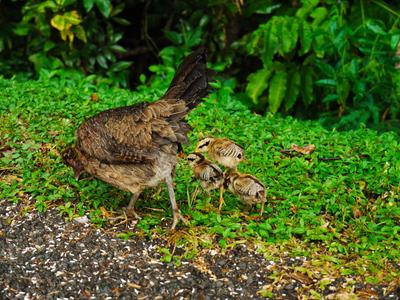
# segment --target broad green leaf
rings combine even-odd
[[[253,103],[257,104],[258,103],[258,99],[259,97],[268,86],[268,80],[271,75],[271,70],[269,69],[264,69],[266,68],[257,71],[257,72],[253,73],[248,76],[248,83],[246,87],[246,94],[252,99]]]
[[[83,5],[85,9],[86,12],[89,12],[93,7],[95,0],[83,0]]]
[[[400,38],[400,34],[396,34],[391,36],[391,40],[390,45],[391,43],[391,49],[393,50],[397,50],[398,44],[399,46]]]
[[[301,90],[303,103],[307,105],[311,104],[315,100],[313,84],[313,72],[312,68],[308,67],[303,67],[301,71],[301,84],[302,88]]]
[[[328,14],[328,10],[324,7],[318,7],[311,13],[311,17],[315,18],[314,19],[314,21],[312,23],[312,27],[314,28],[318,26],[319,26],[320,23],[325,20]]]
[[[382,26],[384,26],[383,24],[379,24],[376,20],[369,19],[366,23],[367,28],[373,32],[374,33],[380,35],[386,35],[386,33]]]
[[[303,55],[309,52],[311,48],[313,38],[312,36],[312,32],[311,27],[307,21],[301,21],[300,26],[300,40],[301,44],[300,55]]]
[[[262,28],[259,28],[251,33],[251,34],[245,36],[242,40],[244,41],[246,50],[248,54],[252,55],[254,54],[258,54],[259,52],[261,42],[264,32],[265,31],[260,29]]]
[[[73,25],[77,25],[81,23],[82,21],[81,17],[77,11],[69,11],[71,12],[67,12],[63,15],[57,15],[52,18],[50,22],[53,27],[60,31],[68,31]]]
[[[101,55],[97,55],[96,59],[98,63],[102,68],[107,69],[108,67],[107,62],[105,56],[100,54]]]
[[[320,86],[335,87],[337,83],[336,80],[332,79],[321,79],[317,81],[316,80],[315,84]]]
[[[126,49],[119,45],[114,45],[110,46],[110,49],[117,53],[126,53],[127,51]]]
[[[23,22],[19,22],[13,29],[13,31],[16,35],[23,36],[28,35],[29,32],[31,27],[28,23]]]
[[[279,39],[278,36],[278,29],[279,25],[277,21],[277,18],[273,18],[268,24],[268,26],[264,33],[264,52],[261,58],[263,62],[264,68],[269,67],[271,66],[273,59],[274,55],[276,52],[278,44]]]
[[[273,77],[272,78],[270,84],[268,102],[269,100],[269,111],[274,114],[278,111],[281,104],[285,95],[286,90],[287,86],[287,72],[285,71],[277,71]]]
[[[348,81],[346,80],[340,80],[336,86],[336,90],[338,95],[339,95],[339,102],[344,104],[346,101],[349,95],[350,91],[350,85]]]
[[[334,68],[329,64],[327,63],[323,60],[315,60],[315,65],[323,72],[325,76],[330,77],[335,77],[336,73]]]
[[[172,42],[177,45],[181,44],[182,42],[182,34],[179,33],[174,31],[165,31],[165,36]]]
[[[295,71],[291,73],[289,78],[288,81],[287,89],[285,99],[285,108],[287,111],[291,109],[296,102],[297,99],[300,92],[300,88],[301,80],[300,72],[296,71]]]
[[[131,22],[124,18],[118,17],[113,17],[112,20],[120,25],[125,26],[127,26],[131,24]]]
[[[301,1],[303,6],[299,9],[297,10],[296,15],[298,17],[302,19],[305,19],[310,13],[313,9],[314,7],[318,5],[320,1],[318,0],[303,0]]]
[[[187,39],[186,43],[189,49],[190,48],[191,48],[198,45],[201,41],[201,35],[202,31],[201,27],[197,27],[196,29],[191,31],[191,34],[189,34],[189,38]]]
[[[297,18],[290,18],[290,22],[286,25],[288,25],[288,29],[291,34],[291,40],[290,38],[291,43],[289,52],[290,51],[291,51],[296,47],[299,37],[299,22]]]
[[[108,18],[110,15],[111,9],[111,5],[110,0],[95,0],[96,4],[97,7],[104,17]]]

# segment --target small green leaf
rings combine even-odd
[[[86,12],[89,12],[93,7],[95,0],[83,0],[83,5],[85,9]]]
[[[329,103],[335,101],[339,98],[338,95],[334,94],[330,94],[326,96],[322,99],[322,103]]]
[[[83,27],[79,25],[73,28],[75,29],[73,30],[77,38],[86,43],[87,41],[86,33]]]
[[[105,56],[103,55],[97,55],[96,59],[98,63],[102,68],[107,69],[108,67]]]
[[[266,68],[257,71],[257,72],[253,73],[248,76],[248,83],[246,87],[246,92],[248,96],[252,99],[253,103],[257,104],[258,103],[258,99],[259,97],[268,86],[268,80],[271,75],[271,70],[269,69],[264,69]]]
[[[118,72],[128,68],[132,65],[133,62],[123,61],[121,61],[116,63],[109,69],[113,72]]]
[[[287,80],[287,75],[286,71],[277,71],[273,77],[272,78],[270,83],[269,94],[269,111],[274,114],[278,111],[284,97],[285,96]]]
[[[104,17],[108,18],[110,15],[111,9],[111,5],[110,0],[95,0],[96,4],[97,7]]]

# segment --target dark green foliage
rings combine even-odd
[[[238,45],[245,48],[248,54],[256,56],[262,61],[262,68],[249,76],[246,91],[258,111],[267,110],[275,114],[279,108],[290,113],[307,108],[309,116],[321,110],[328,112],[322,115],[324,121],[332,121],[335,116],[340,117],[339,126],[346,125],[357,127],[360,123],[377,125],[380,119],[398,119],[400,108],[398,80],[399,82],[399,72],[394,68],[398,58],[394,55],[397,49],[400,31],[397,25],[398,14],[385,4],[378,1],[359,1],[356,5],[345,2],[329,1],[303,1],[297,10],[279,10],[280,14],[271,17],[267,22],[260,25],[257,30],[245,36]],[[386,18],[382,20],[382,10]]]
[[[210,49],[210,68],[236,82],[235,87],[241,93],[241,99],[253,110],[262,114],[270,112],[309,118],[318,118],[327,125],[342,128],[357,128],[360,124],[395,129],[399,125],[400,107],[400,72],[395,69],[398,59],[397,49],[400,36],[398,25],[400,6],[394,2],[379,0],[339,1],[334,0],[266,1],[253,0],[239,1],[155,1],[129,0],[41,1],[30,0],[25,2],[0,2],[0,72],[8,77],[22,71],[30,71],[22,78],[53,75],[52,71],[76,68],[87,74],[96,74],[102,82],[112,86],[136,86],[146,78],[142,74],[150,75],[148,65],[159,63],[162,56],[167,67],[174,67],[177,61],[201,44]]]
[[[396,260],[400,259],[399,220],[400,142],[394,133],[378,134],[365,128],[347,132],[328,131],[315,122],[251,114],[233,95],[234,81],[218,81],[213,84],[218,90],[190,114],[189,121],[194,130],[190,138],[191,146],[184,151],[192,151],[200,133],[228,137],[245,146],[247,159],[238,169],[255,175],[265,183],[268,189],[265,215],[259,219],[257,210],[250,211],[227,191],[222,213],[218,214],[216,209],[218,194],[202,194],[196,199],[192,199],[197,183],[191,180],[190,168],[182,161],[178,165],[176,179],[176,192],[182,211],[190,220],[186,235],[178,239],[177,243],[186,247],[186,257],[190,257],[201,247],[214,247],[215,240],[221,248],[231,247],[243,240],[262,240],[272,245],[296,238],[311,245],[317,245],[332,255],[359,257],[378,263],[383,259]],[[88,213],[92,222],[102,225],[108,222],[105,211],[110,213],[127,204],[129,195],[97,180],[86,179],[76,182],[72,170],[61,162],[60,152],[74,140],[74,131],[83,120],[97,112],[110,108],[159,98],[169,81],[159,79],[172,77],[173,71],[165,67],[153,66],[158,75],[151,86],[139,86],[137,93],[125,90],[96,88],[88,78],[77,81],[64,81],[56,76],[51,80],[19,82],[0,79],[1,128],[0,133],[0,197],[15,201],[31,197],[35,200],[37,209],[42,211],[51,205],[56,205],[67,218]],[[165,189],[157,196],[153,196],[151,191],[146,192],[138,203],[138,209],[144,217],[137,226],[143,233],[165,235],[160,218],[170,214],[168,196]],[[292,143],[303,145],[311,143],[316,144],[316,151],[310,155],[291,157],[282,154],[280,150],[289,148]],[[159,213],[146,208],[163,209]],[[119,236],[129,238],[131,232]],[[171,254],[165,253],[167,259]]]

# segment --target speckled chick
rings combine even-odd
[[[199,180],[202,187],[207,193],[214,189],[220,189],[219,209],[220,211],[224,202],[223,198],[224,186],[224,176],[222,171],[219,166],[208,160],[200,153],[192,153],[187,156],[188,162],[192,168],[195,178]]]
[[[196,147],[196,152],[207,152],[210,159],[217,162],[222,165],[230,169],[236,169],[237,165],[244,159],[244,149],[240,146],[234,142],[226,138],[222,138],[204,137],[198,143]]]
[[[265,186],[255,177],[249,174],[241,174],[235,171],[225,173],[225,188],[229,188],[232,193],[238,196],[245,203],[249,205],[254,205],[261,202],[261,208],[260,215],[263,215],[264,211],[264,207],[266,200],[266,193]]]

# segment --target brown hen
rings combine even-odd
[[[206,54],[204,49],[199,49],[186,58],[180,66],[165,95],[159,100],[153,103],[144,102],[135,105],[111,109],[100,113],[90,118],[80,125],[76,133],[76,145],[66,150],[64,154],[64,161],[74,169],[76,178],[84,171],[118,188],[132,193],[132,197],[128,206],[128,214],[137,216],[134,207],[137,199],[144,189],[157,186],[162,182],[166,182],[173,211],[173,218],[172,229],[174,229],[180,219],[184,221],[176,203],[172,180],[177,162],[177,153],[182,143],[186,144],[188,140],[187,134],[191,129],[184,119],[185,115],[200,102],[200,100],[208,94],[208,83],[206,65]]]

